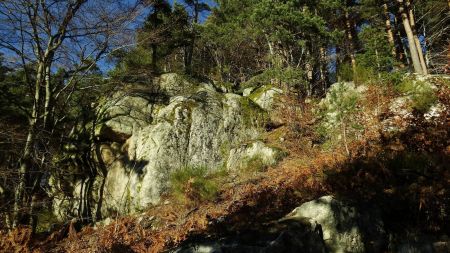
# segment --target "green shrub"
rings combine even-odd
[[[355,82],[356,84],[360,84],[378,81],[378,77],[375,72],[373,68],[367,67],[365,67],[361,65],[357,65],[354,73],[352,66],[349,64],[344,64],[340,66],[339,67],[338,72],[337,74],[340,81],[348,82],[351,81]]]
[[[264,162],[264,161],[261,155],[255,155],[244,160],[241,170],[245,173],[249,173],[260,172],[266,171],[268,167]]]
[[[387,164],[389,169],[395,170],[399,172],[406,173],[411,173],[427,174],[427,170],[430,170],[433,166],[435,162],[432,156],[427,155],[426,153],[408,152],[404,152],[392,157],[393,158],[389,159]]]
[[[321,119],[321,122],[317,129],[318,133],[325,139],[331,141],[330,145],[340,139],[342,140],[346,150],[349,154],[348,143],[348,136],[356,131],[360,131],[362,127],[357,121],[356,116],[359,110],[358,108],[358,104],[360,100],[360,95],[355,88],[352,83],[337,83],[331,87],[326,97],[319,105],[319,109],[318,113]]]
[[[178,170],[177,170],[170,175],[170,179],[171,193],[178,199],[185,202],[197,202],[210,201],[216,198],[219,192],[218,185],[218,179],[223,176],[225,172],[221,170],[221,171],[214,173],[208,173],[208,168],[201,166],[186,166]]]
[[[343,81],[347,82],[349,81],[353,81],[353,70],[351,65],[349,64],[343,64],[338,66],[337,74],[338,78],[339,81]]]
[[[354,75],[353,80],[356,84],[360,84],[377,82],[379,78],[378,77],[374,69],[369,67],[365,67],[358,65],[356,68],[356,72]]]
[[[280,84],[286,85],[291,88],[301,90],[307,88],[307,83],[304,77],[304,71],[298,68],[287,67],[289,68],[270,68],[266,70],[260,74],[253,77],[246,82],[242,84],[242,88],[253,87],[261,87],[262,85],[273,84],[274,81]]]
[[[37,218],[38,222],[36,227],[36,231],[37,233],[46,232],[54,225],[59,224],[60,222],[54,213],[50,208],[44,208],[44,209],[37,212]]]
[[[416,110],[423,113],[429,110],[437,101],[437,97],[433,89],[430,85],[426,83],[421,81],[417,81],[410,79],[406,79],[396,87],[398,91],[411,97],[412,102],[411,106]]]
[[[396,65],[395,59],[392,55],[392,49],[389,43],[386,43],[386,33],[384,29],[367,26],[362,26],[362,29],[358,35],[358,37],[362,42],[363,50],[357,54],[356,58],[356,62],[360,65],[366,68],[372,69],[377,73],[389,71]]]
[[[404,79],[405,75],[405,72],[401,71],[395,71],[393,72],[382,72],[381,75],[381,84],[388,85],[393,86],[391,87],[396,87],[402,83]]]

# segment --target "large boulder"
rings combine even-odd
[[[130,201],[131,206],[142,208],[159,202],[159,196],[166,190],[169,176],[175,170],[188,166],[203,166],[208,168],[211,172],[224,168],[232,169],[227,164],[230,148],[239,144],[243,141],[256,139],[258,135],[258,125],[263,123],[263,112],[257,107],[250,107],[248,99],[232,94],[222,94],[202,88],[190,96],[179,96],[173,97],[168,105],[160,109],[153,122],[135,133],[127,140],[125,157],[113,165],[104,188],[113,195],[106,202],[112,201],[111,206]],[[262,144],[261,149],[269,148]],[[268,158],[269,163],[275,158]]]
[[[98,110],[102,117],[97,130],[97,138],[105,143],[100,148],[102,162],[106,167],[106,177],[98,174],[89,187],[93,190],[93,200],[98,203],[104,217],[119,213],[125,214],[140,211],[151,205],[159,203],[161,195],[168,190],[170,175],[175,171],[187,166],[204,166],[211,172],[225,169],[235,172],[241,168],[243,160],[257,160],[265,166],[273,165],[281,157],[279,149],[273,149],[259,140],[267,120],[267,112],[250,99],[240,95],[218,91],[212,84],[196,82],[175,74],[166,74],[155,79],[151,88],[140,87],[118,92]],[[77,198],[66,198],[62,195],[59,201],[55,201],[55,210],[76,210],[80,204]],[[71,186],[74,196],[86,189],[87,180],[81,178],[74,181]]]
[[[186,244],[170,252],[177,253],[248,253],[246,252],[265,253],[279,252],[282,253],[296,252],[309,253],[326,253],[327,250],[321,235],[320,227],[309,224],[291,220],[290,222],[274,223],[270,227],[229,236],[217,239],[213,241],[209,240],[202,241]]]
[[[440,103],[436,93],[440,88],[440,86],[450,82],[450,78],[445,76],[421,75],[414,75],[405,78],[401,84],[397,88],[401,95],[391,101],[388,106],[388,114],[391,116],[386,118],[381,122],[384,134],[392,135],[404,131],[415,124],[417,119],[423,116],[423,117],[427,122],[435,124],[437,119],[443,116],[449,110],[444,104]]]
[[[214,240],[198,237],[196,238],[197,242],[192,242],[177,248],[172,252],[183,253],[204,253],[239,252],[323,252],[337,253],[358,252],[386,252],[388,243],[383,224],[379,216],[377,208],[366,208],[369,210],[363,210],[331,196],[325,196],[303,204],[284,217],[277,221],[273,221],[254,231],[242,231],[236,235],[228,235]]]
[[[104,124],[100,124],[97,130],[97,135],[105,137],[109,139],[126,139],[143,127],[151,123],[152,119],[152,112],[157,109],[158,105],[150,102],[148,99],[135,92],[129,92],[119,91],[112,96],[112,98],[99,108],[99,114],[104,122]]]
[[[274,87],[271,85],[265,85],[256,89],[250,88],[244,89],[243,94],[244,96],[248,96],[252,101],[259,105],[259,106],[265,110],[269,110],[273,109],[274,104],[276,101],[277,97],[283,93],[281,89]]]
[[[362,212],[355,207],[348,204],[331,196],[325,196],[320,198],[303,204],[295,209],[282,220],[295,220],[308,221],[312,224],[316,224],[320,225],[323,232],[323,239],[328,248],[329,252],[341,253],[348,252],[382,252],[383,247],[386,243],[383,223],[374,209],[366,212]]]

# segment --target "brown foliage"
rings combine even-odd
[[[382,209],[385,222],[389,229],[404,228],[438,232],[447,229],[450,222],[448,213],[441,208],[449,208],[450,191],[449,193],[450,175],[448,171],[450,118],[447,112],[438,119],[428,122],[418,115],[405,131],[394,135],[385,136],[381,130],[380,121],[388,116],[388,103],[392,98],[392,90],[377,90],[373,87],[368,87],[363,113],[359,116],[365,124],[365,130],[362,136],[355,137],[350,144],[353,156],[349,157],[339,147],[327,152],[321,150],[320,143],[316,142],[314,117],[311,111],[312,105],[284,98],[285,106],[279,116],[274,118],[280,123],[269,130],[265,140],[268,144],[282,148],[290,155],[275,167],[249,178],[240,178],[227,181],[223,184],[219,197],[214,201],[199,203],[195,207],[178,204],[167,196],[169,203],[153,207],[146,213],[137,217],[124,217],[105,227],[96,229],[86,228],[77,234],[62,241],[57,240],[40,244],[34,244],[35,248],[42,251],[67,252],[160,252],[176,246],[194,236],[207,234],[213,237],[224,233],[241,230],[251,227],[256,228],[267,222],[279,218],[301,203],[330,193],[351,198],[362,205],[374,203]],[[17,249],[23,245],[30,245],[30,240],[27,236],[9,235],[8,238],[19,238],[2,240],[3,245],[8,241],[13,249]],[[426,164],[418,170],[403,170],[405,164],[418,164],[414,159],[423,155]],[[439,102],[450,107],[449,89],[444,87],[439,92]]]
[[[11,233],[6,233],[0,232],[0,236],[3,240],[0,240],[0,252],[25,252],[23,253],[31,252],[30,248],[32,236],[32,232],[31,228],[27,227],[19,227],[9,232]]]

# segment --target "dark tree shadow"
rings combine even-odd
[[[448,233],[450,229],[450,157],[447,150],[449,143],[449,135],[448,122],[438,123],[428,123],[420,119],[404,131],[395,135],[385,136],[380,141],[360,150],[359,154],[343,163],[326,171],[326,181],[333,193],[341,198],[350,199],[356,203],[360,210],[378,210],[387,232],[401,236],[409,233],[438,235]]]

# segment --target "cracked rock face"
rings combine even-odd
[[[103,113],[103,124],[96,130],[98,138],[119,147],[109,149],[103,147],[108,157],[106,178],[98,178],[94,195],[95,202],[100,199],[100,186],[104,183],[101,209],[104,217],[117,213],[131,213],[143,210],[153,204],[159,203],[161,194],[167,190],[171,173],[186,166],[202,166],[213,172],[221,169],[236,170],[243,165],[242,160],[260,159],[263,164],[273,165],[279,156],[278,151],[257,140],[267,119],[267,112],[249,98],[235,94],[218,91],[211,83],[193,83],[176,74],[165,74],[154,81],[159,85],[156,90],[144,89],[118,93],[99,110]],[[72,203],[55,203],[55,209],[65,206],[76,208],[78,202],[72,200]],[[79,190],[84,182],[76,181],[73,188]]]
[[[307,221],[312,224],[320,225],[325,243],[329,252],[341,253],[346,252],[381,252],[381,249],[386,242],[384,237],[385,235],[384,226],[380,218],[375,210],[359,210],[355,207],[348,204],[341,200],[337,199],[332,196],[325,196],[320,198],[303,204],[295,209],[283,219],[286,220],[300,220]]]
[[[385,252],[386,238],[383,224],[376,209],[362,210],[332,196],[324,196],[318,199],[302,204],[280,220],[268,223],[269,227],[255,231],[247,231],[233,235],[228,234],[215,240],[200,237],[195,241],[173,250],[174,253],[193,253],[208,252],[212,253],[229,252],[324,252],[336,253],[357,252]]]

